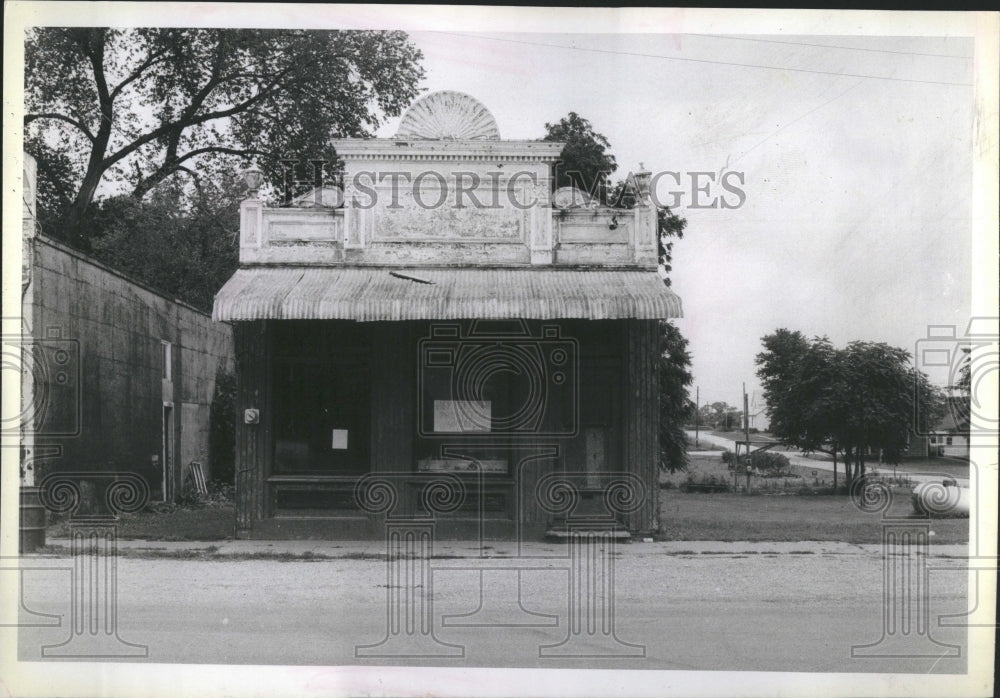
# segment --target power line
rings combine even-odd
[[[892,77],[797,68],[702,59],[651,54],[572,46],[477,35],[458,32],[438,31],[433,31],[433,33],[502,42],[596,53],[662,59],[676,61],[729,66],[826,75],[838,77],[849,77],[884,80],[902,82],[954,86],[973,87],[973,83],[962,83]]]
[[[820,44],[805,42],[786,41],[748,37],[725,35],[703,34],[691,34],[688,36],[707,37],[743,41],[822,48],[881,53],[958,59],[967,60],[972,60],[973,56],[964,56],[949,54],[928,53],[857,47],[852,47],[836,45]]]

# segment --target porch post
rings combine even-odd
[[[659,329],[657,320],[626,320],[626,351],[627,393],[625,403],[624,429],[626,461],[623,470],[639,477],[647,490],[647,496],[641,507],[627,515],[627,525],[632,533],[653,533],[659,528],[658,507],[659,409],[657,363]]]
[[[237,371],[235,482],[236,494],[236,514],[235,535],[236,539],[246,539],[251,537],[254,522],[262,519],[265,513],[263,485],[265,461],[265,424],[269,423],[269,392],[267,369],[267,346],[266,323],[262,321],[236,323],[234,327],[234,341]]]

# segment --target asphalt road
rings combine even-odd
[[[599,630],[572,634],[569,623],[569,563],[565,547],[535,547],[529,557],[466,558],[462,549],[440,544],[428,564],[413,563],[419,585],[412,589],[413,609],[430,589],[433,637],[401,627],[397,645],[380,645],[371,656],[356,656],[357,646],[379,644],[388,634],[387,585],[400,586],[386,562],[348,553],[345,559],[285,562],[274,560],[189,560],[124,557],[117,562],[118,635],[122,640],[148,646],[148,658],[131,661],[169,663],[332,665],[398,664],[412,666],[549,667],[845,672],[965,673],[968,648],[964,627],[941,627],[938,616],[966,610],[966,577],[962,571],[940,571],[933,568],[958,564],[966,554],[964,546],[931,546],[928,594],[911,607],[928,613],[930,632],[885,632],[883,582],[884,558],[880,547],[829,543],[636,543],[619,547],[614,563],[613,637]],[[20,628],[19,655],[22,661],[39,660],[42,645],[58,644],[70,637],[69,557],[34,559],[35,570],[24,571],[24,605],[33,612],[61,615],[60,626]],[[543,645],[557,645],[575,636],[579,644],[556,647],[571,656],[544,656]],[[852,657],[852,645],[876,643],[873,654],[897,656]],[[379,656],[395,648],[407,656],[419,651],[433,655],[425,658]],[[52,619],[21,612],[21,624]],[[953,657],[934,641],[958,646]],[[129,649],[112,643],[111,655]],[[519,575],[521,606],[517,605]]]

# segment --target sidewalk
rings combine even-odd
[[[116,545],[122,553],[166,557],[205,556],[215,559],[250,557],[305,559],[338,559],[378,561],[385,558],[385,541],[256,540],[199,541],[173,541],[121,540]],[[698,541],[668,541],[644,542],[640,539],[631,543],[617,544],[615,550],[621,557],[727,555],[882,555],[882,544],[856,544],[832,541],[758,542]],[[490,541],[485,543],[482,551],[473,541],[435,541],[433,557],[469,559],[490,558],[517,558],[519,549],[515,541]],[[567,545],[533,541],[520,544],[520,556],[531,558],[562,558],[568,555]],[[968,544],[929,545],[930,557],[968,557]],[[47,541],[47,550],[40,554],[62,554],[70,549],[70,538],[52,538]]]

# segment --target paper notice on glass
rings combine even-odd
[[[434,432],[440,433],[491,432],[491,401],[468,401],[434,400]]]
[[[344,429],[332,429],[332,449],[339,450],[346,450],[348,447],[348,430]]]

